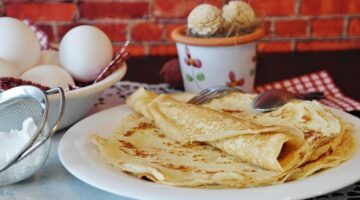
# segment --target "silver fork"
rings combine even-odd
[[[200,93],[188,101],[187,103],[198,105],[206,103],[210,101],[215,98],[220,98],[229,94],[229,93],[236,92],[243,92],[239,89],[226,86],[214,86],[216,87],[211,87],[201,91]]]

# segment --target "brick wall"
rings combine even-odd
[[[172,29],[184,23],[187,15],[193,7],[201,3],[209,3],[220,6],[227,0],[76,0],[72,1],[50,0],[2,0],[0,6],[0,10],[4,16],[10,16],[18,18],[28,18],[39,24],[42,29],[48,33],[51,41],[58,42],[68,29],[80,24],[91,24],[97,26],[107,33],[116,46],[120,46],[127,38],[132,40],[130,50],[133,55],[153,55],[176,54],[176,49],[169,36]],[[360,49],[360,0],[249,0],[250,4],[256,9],[259,15],[264,16],[264,24],[267,30],[267,34],[258,45],[259,51],[264,52],[315,51],[322,50],[337,50]]]

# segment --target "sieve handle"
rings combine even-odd
[[[46,91],[45,93],[48,95],[54,94],[58,94],[60,97],[60,101],[59,99],[60,105],[60,109],[59,107],[58,115],[56,121],[54,125],[49,131],[49,133],[44,136],[41,140],[33,145],[27,150],[24,153],[19,159],[18,161],[22,160],[24,158],[30,154],[39,147],[43,144],[56,132],[59,127],[64,114],[65,102],[65,95],[64,91],[61,87],[57,87]]]

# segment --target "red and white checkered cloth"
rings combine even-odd
[[[38,26],[31,21],[27,19],[24,19],[23,22],[30,27],[32,31],[34,31],[39,41],[41,48],[41,50],[45,50],[49,49],[49,45],[48,38],[47,34],[38,28]]]
[[[327,71],[320,71],[313,73],[309,74],[284,80],[271,83],[256,87],[254,92],[261,92],[265,90],[274,89],[284,89],[294,93],[320,92],[324,92],[326,99],[319,100],[320,102],[331,107],[345,111],[349,111],[360,110],[360,103],[344,95],[340,90],[334,83],[333,79],[330,76]]]

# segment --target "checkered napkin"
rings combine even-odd
[[[320,92],[324,92],[326,99],[319,100],[320,102],[331,107],[350,112],[348,111],[360,110],[360,103],[344,95],[340,90],[334,83],[333,79],[330,76],[327,71],[320,71],[313,73],[309,74],[284,80],[271,83],[256,87],[254,92],[261,92],[265,90],[274,89],[284,89],[294,93]]]

